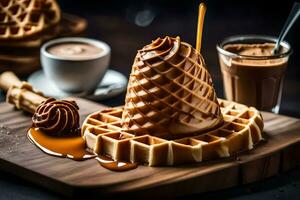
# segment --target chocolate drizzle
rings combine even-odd
[[[75,101],[59,100],[55,100],[54,98],[50,98],[45,101],[39,105],[35,113],[32,118],[33,125],[31,126],[38,128],[45,133],[55,135],[68,134],[79,133],[79,114],[78,112],[79,108]]]

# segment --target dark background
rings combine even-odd
[[[196,36],[197,13],[199,1],[173,1],[169,0],[159,1],[125,0],[121,1],[103,0],[60,0],[59,2],[63,11],[79,15],[86,18],[89,23],[86,36],[102,40],[108,43],[112,48],[111,68],[119,71],[128,77],[136,51],[157,37],[166,35],[175,36],[179,35],[183,40],[194,45]],[[261,0],[243,1],[224,1],[210,0],[205,2],[208,8],[205,19],[202,52],[212,76],[219,97],[223,97],[222,81],[217,56],[216,43],[228,36],[239,34],[251,34],[278,35],[285,21],[294,1],[265,1]],[[297,169],[291,172],[277,176],[262,182],[212,193],[197,195],[197,194],[181,198],[214,199],[218,198],[227,199],[299,199],[300,193],[300,173]],[[281,112],[282,114],[300,117],[300,23],[300,19],[294,26],[286,39],[291,45],[294,51],[291,57],[284,84]],[[60,197],[36,186],[1,172],[0,177],[0,199],[56,199]],[[121,105],[124,99],[124,94],[115,98],[101,102],[108,105]]]

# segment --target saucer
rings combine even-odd
[[[93,94],[87,94],[83,92],[81,93],[68,93],[61,90],[51,81],[45,77],[43,70],[39,70],[35,72],[29,76],[28,81],[36,89],[43,92],[45,96],[53,97],[58,99],[65,98],[71,96],[80,97],[96,101],[105,99],[113,97],[125,91],[127,87],[127,78],[121,73],[114,70],[108,69],[102,81],[98,85],[97,89],[95,90]]]

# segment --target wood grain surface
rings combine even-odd
[[[147,198],[158,197],[171,197],[180,196],[186,194],[208,192],[261,180],[266,178],[291,169],[300,165],[300,119],[277,115],[270,113],[262,113],[266,124],[264,129],[266,141],[260,144],[254,149],[229,158],[212,161],[196,164],[188,164],[171,167],[157,167],[139,166],[137,169],[121,173],[113,172],[103,168],[93,159],[81,162],[50,156],[42,152],[36,147],[30,143],[26,136],[26,132],[31,124],[31,116],[21,111],[14,110],[12,106],[5,103],[0,103],[0,169],[9,173],[14,174],[51,190],[62,194],[69,197],[79,198],[88,194],[92,198],[98,198],[104,196],[109,196],[126,197],[130,196]],[[76,99],[80,107],[81,121],[83,121],[86,115],[96,110],[104,108],[104,106],[82,99]]]

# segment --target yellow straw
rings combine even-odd
[[[202,2],[199,6],[198,15],[198,19],[197,32],[196,49],[200,54],[201,48],[202,34],[203,30],[204,18],[206,11],[206,5],[203,3]]]

